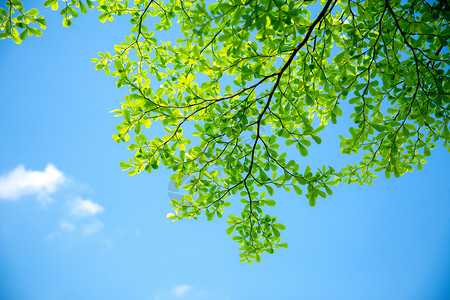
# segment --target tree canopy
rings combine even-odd
[[[450,88],[449,76],[450,6],[446,1],[398,0],[364,1],[234,0],[230,1],[176,0],[101,0],[95,5],[89,0],[46,0],[44,5],[60,12],[64,26],[70,26],[77,15],[95,7],[100,11],[99,20],[103,22],[125,14],[130,14],[131,33],[110,52],[101,53],[94,60],[96,67],[117,78],[117,86],[130,88],[120,108],[112,112],[122,118],[113,137],[118,143],[125,142],[134,155],[119,165],[131,175],[154,170],[161,164],[173,171],[172,180],[189,192],[181,198],[170,201],[175,213],[167,214],[170,219],[196,218],[203,212],[209,220],[223,215],[234,200],[240,199],[242,210],[239,215],[228,215],[228,233],[240,244],[242,262],[260,261],[262,252],[272,253],[287,244],[281,242],[280,231],[286,227],[262,210],[267,206],[275,206],[275,188],[283,188],[305,196],[312,207],[319,198],[332,194],[332,187],[340,182],[370,184],[381,172],[387,178],[400,176],[421,168],[436,145],[450,148],[449,140]],[[361,159],[340,169],[333,168],[332,161],[324,161],[323,167],[314,170],[308,163],[308,149],[312,143],[320,144],[322,132],[330,122],[335,124],[343,114],[342,108],[344,104],[352,108],[350,117],[354,123],[346,136],[341,136],[341,151],[347,155],[361,153]],[[6,9],[0,8],[0,38],[10,38],[17,43],[32,35],[40,36],[46,22],[36,9],[25,10],[19,0],[7,0]],[[151,122],[163,125],[167,135],[159,137],[151,134]],[[163,40],[166,30],[178,30],[181,36],[176,42]],[[285,147],[295,147],[300,156],[290,159]]]

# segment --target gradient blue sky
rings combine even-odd
[[[290,246],[273,255],[265,254],[261,263],[250,265],[239,263],[238,246],[226,233],[225,219],[171,222],[164,217],[170,210],[168,191],[170,173],[162,168],[155,173],[130,177],[120,169],[119,162],[128,158],[130,153],[111,139],[117,121],[108,111],[118,108],[126,91],[117,89],[113,78],[95,70],[91,59],[100,51],[110,51],[128,32],[130,27],[126,17],[111,23],[102,24],[96,20],[96,11],[77,18],[73,27],[63,29],[61,16],[30,0],[27,5],[38,7],[46,16],[48,28],[41,38],[29,38],[20,46],[9,40],[0,40],[0,125],[3,130],[0,144],[0,245],[0,300],[112,299],[163,300],[215,299],[219,300],[288,299],[369,299],[442,300],[450,298],[450,154],[438,146],[422,171],[408,174],[398,179],[379,179],[371,186],[341,185],[335,188],[333,196],[319,201],[316,207],[310,209],[305,198],[281,190],[276,192],[277,207],[271,210],[287,228],[282,237]],[[329,164],[341,165],[350,159],[340,154],[337,134],[345,123],[329,128],[324,138],[324,146],[312,148],[311,164]],[[148,135],[161,135],[154,127]]]

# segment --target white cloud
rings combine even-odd
[[[104,208],[98,204],[88,199],[85,200],[79,197],[78,197],[68,204],[72,207],[71,208],[70,214],[77,217],[81,217],[92,216],[102,212]]]
[[[186,294],[191,290],[194,288],[190,285],[184,284],[183,285],[177,286],[172,289],[172,294],[176,296],[177,297],[182,297]]]
[[[109,248],[113,246],[112,242],[110,240],[106,239],[104,240],[100,243]]]
[[[20,165],[9,173],[0,177],[0,199],[7,200],[15,200],[23,196],[37,196],[40,201],[49,203],[53,200],[49,196],[56,191],[66,179],[63,173],[57,169],[54,165],[48,164],[44,171],[38,171],[26,170],[24,166]]]
[[[61,234],[58,232],[52,232],[48,234],[44,239],[46,241],[51,241],[55,238],[59,236]]]
[[[68,232],[71,232],[75,230],[75,225],[63,220],[60,220],[60,226],[61,230]]]
[[[97,220],[94,220],[93,222],[83,226],[83,235],[88,235],[96,233],[100,231],[103,227],[103,223]]]
[[[204,291],[187,284],[183,284],[176,286],[169,290],[163,291],[158,294],[154,296],[154,300],[185,299],[189,298],[190,299],[210,299],[212,298],[208,296],[208,293]]]

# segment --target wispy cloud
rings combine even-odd
[[[169,290],[161,291],[159,294],[155,295],[154,300],[175,300],[180,299],[178,300],[187,299],[219,299],[215,297],[210,297],[209,293],[206,291],[190,285],[188,284],[182,284],[175,286]]]
[[[103,226],[104,226],[103,223],[98,220],[94,220],[94,221],[90,223],[83,226],[83,235],[88,235],[96,233],[102,230]]]
[[[52,232],[48,234],[44,239],[46,241],[51,241],[55,239],[56,237],[60,236],[60,233],[58,232]]]
[[[47,203],[52,201],[50,195],[57,191],[60,186],[66,181],[65,175],[52,164],[48,164],[44,171],[40,171],[26,170],[24,166],[20,165],[9,173],[0,177],[0,200],[8,200],[12,201],[24,196],[36,196],[42,203]]]
[[[102,222],[93,217],[100,213],[104,211],[103,207],[97,203],[89,199],[84,199],[80,197],[77,197],[67,202],[69,209],[68,213],[64,220],[60,220],[60,230],[67,232],[73,232],[77,228],[79,228],[79,232],[84,236],[94,234],[99,232],[103,229],[104,225]]]
[[[180,298],[184,296],[190,291],[194,288],[193,287],[189,285],[185,284],[181,285],[180,285],[173,288],[171,293],[177,297],[181,297]]]
[[[68,204],[71,206],[70,214],[74,216],[79,217],[93,216],[99,213],[103,212],[104,208],[97,203],[94,202],[89,199],[83,199],[79,197],[78,197]]]
[[[13,201],[25,196],[30,196],[35,197],[43,204],[49,203],[54,200],[50,197],[62,187],[66,189],[64,194],[66,215],[59,221],[59,230],[48,235],[44,240],[51,240],[65,232],[68,233],[79,232],[85,236],[100,232],[103,228],[104,224],[95,218],[98,214],[104,211],[104,208],[99,204],[89,199],[77,196],[85,187],[71,180],[62,172],[56,168],[53,164],[49,163],[43,171],[26,169],[23,165],[19,165],[8,173],[4,174],[0,174],[0,200]]]
[[[60,220],[60,229],[67,232],[71,232],[75,230],[75,225],[66,221],[62,220]]]

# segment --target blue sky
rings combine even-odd
[[[117,120],[108,112],[119,107],[126,90],[116,88],[114,79],[95,69],[91,59],[100,51],[109,51],[129,32],[127,18],[104,24],[97,21],[95,12],[79,17],[72,28],[62,28],[60,15],[36,5],[46,15],[47,29],[41,38],[28,38],[20,47],[9,40],[0,40],[0,124],[3,129],[0,152],[0,300],[109,299],[163,300],[168,299],[230,299],[422,299],[437,300],[450,298],[450,174],[450,154],[438,146],[422,171],[408,174],[398,179],[379,179],[371,186],[341,185],[335,188],[333,196],[320,200],[314,209],[309,207],[306,199],[280,190],[275,193],[278,206],[269,211],[288,227],[281,237],[290,247],[264,256],[262,263],[250,265],[239,263],[238,246],[226,233],[225,219],[171,222],[165,216],[170,210],[168,191],[170,173],[162,168],[154,173],[130,177],[120,169],[119,162],[128,158],[130,153],[111,139]],[[324,138],[324,146],[311,149],[311,165],[329,164],[341,165],[350,159],[339,153],[339,141],[336,133],[342,131],[342,125],[329,128]],[[157,130],[147,132],[150,136],[162,134]],[[240,209],[236,198],[233,210]]]

